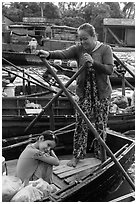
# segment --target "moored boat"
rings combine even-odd
[[[3,65],[5,65],[11,63],[12,63],[16,65],[25,65],[40,66],[44,67],[44,64],[40,58],[34,54],[30,53],[20,52],[15,52],[3,51],[2,54],[3,62],[2,60]],[[74,67],[70,66],[68,60],[64,60],[62,61],[61,62],[61,72],[66,75],[70,77],[72,77],[76,71],[76,67]],[[116,70],[118,69],[115,69],[114,73],[110,76],[110,79],[112,86],[116,86],[120,85],[121,87],[122,83],[122,77],[120,72],[119,74]],[[127,73],[125,69],[125,80],[131,84],[133,87],[135,84],[135,79],[132,75],[128,74],[127,76],[128,71]],[[127,69],[132,70],[130,71],[134,73],[133,69],[134,70],[135,70],[133,66],[126,64]],[[57,67],[55,63],[54,64],[54,60],[50,60],[50,61],[53,66]],[[64,68],[66,69],[63,69]]]
[[[32,53],[19,52],[7,51],[2,51],[2,55],[3,59],[7,59],[6,60],[16,65],[31,65],[35,66],[35,65],[39,66],[43,66],[43,63],[39,57]],[[2,61],[3,65],[5,65],[9,63],[4,60]],[[67,64],[67,60],[66,63],[64,62],[66,64]]]
[[[26,96],[22,97],[3,97],[2,100],[2,129],[3,139],[14,136],[21,135],[32,120],[36,117],[39,112],[37,111],[41,111],[40,108],[34,107],[26,107],[26,101],[28,100],[34,104],[37,104],[42,106],[40,107],[45,107],[50,101],[51,98],[45,97],[44,96],[40,97],[29,97]],[[64,97],[59,97],[48,110],[46,109],[44,113],[31,130],[33,134],[36,133],[40,133],[38,132],[43,131],[46,129],[51,129],[55,130],[64,126],[72,123],[75,122],[75,110],[68,98]],[[134,112],[131,112],[127,113],[119,113],[109,114],[108,127],[113,130],[119,131],[120,132],[124,132],[130,130],[135,129],[135,114]]]

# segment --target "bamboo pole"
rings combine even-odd
[[[109,148],[104,141],[100,136],[96,130],[93,126],[89,119],[86,116],[77,103],[72,97],[69,93],[66,88],[61,81],[57,76],[55,72],[51,69],[50,65],[47,63],[46,59],[42,58],[42,60],[45,64],[45,65],[48,69],[52,75],[56,80],[59,83],[60,87],[64,92],[70,100],[74,106],[80,114],[85,121],[91,131],[94,135],[99,141],[101,144],[106,150],[109,155],[117,166],[121,171],[123,175],[129,183],[133,189],[134,190],[135,190],[135,186],[133,182],[127,173],[119,162],[116,158],[115,156]]]

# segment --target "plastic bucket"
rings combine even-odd
[[[4,90],[5,94],[6,92],[7,97],[14,97],[15,95],[15,85],[11,83],[7,85],[6,86]]]

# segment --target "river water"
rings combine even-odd
[[[114,191],[109,194],[105,199],[105,200],[100,201],[102,202],[107,202],[120,196],[124,195],[133,191],[131,187],[125,179],[120,186]],[[19,66],[20,68],[24,68],[29,71],[27,72],[32,74],[34,70],[40,74],[38,75],[42,75],[45,70],[46,69],[42,67],[23,66]],[[133,53],[128,54],[128,59],[126,57],[127,55],[126,55],[122,53],[124,55],[122,55],[125,60],[125,57],[126,59],[126,62],[133,66],[135,65],[135,57],[134,53],[132,54]],[[128,171],[128,173],[135,182],[135,163],[133,163],[133,164]],[[18,81],[20,84],[20,79],[16,79],[16,83]],[[116,90],[117,90],[117,87],[113,88]],[[10,66],[6,66],[6,67],[11,68]],[[41,80],[40,77],[39,79]],[[131,93],[132,95],[132,90]],[[118,90],[119,92],[119,89]],[[128,91],[129,93],[129,90]]]

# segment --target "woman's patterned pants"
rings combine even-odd
[[[109,110],[110,98],[106,98],[101,100],[99,100],[98,99],[97,104],[88,98],[90,97],[87,97],[83,99],[78,101],[78,104],[87,117],[90,121],[94,119],[95,125],[95,127],[100,136],[102,137],[105,142],[106,139],[106,129],[107,125],[108,117]],[[88,127],[85,121],[77,111],[76,112],[76,124],[74,136],[73,149],[73,154],[75,158],[82,159],[84,158],[86,154],[87,144],[88,131]],[[100,154],[100,150],[101,146],[97,140],[95,139],[97,145],[96,146],[94,152],[95,156],[99,158],[102,157],[98,154]]]

